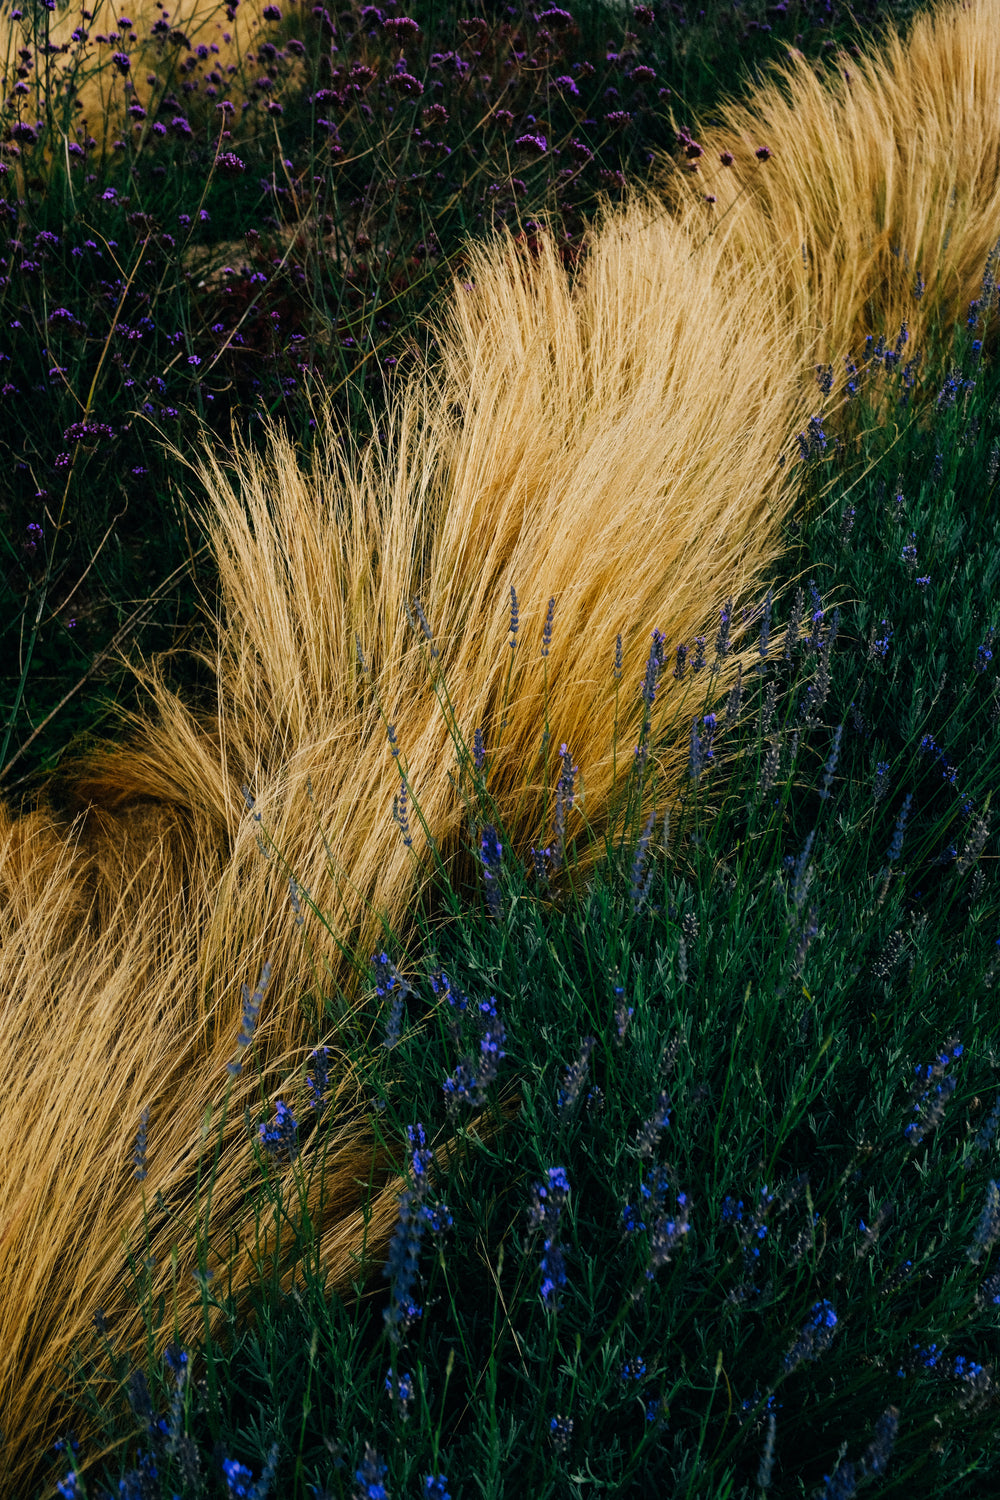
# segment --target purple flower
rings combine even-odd
[[[544,155],[548,149],[546,136],[542,135],[525,134],[515,139],[515,146],[526,152],[538,155]]]
[[[790,1373],[803,1362],[816,1360],[832,1342],[838,1319],[832,1303],[825,1299],[814,1304],[810,1315],[804,1324],[795,1343],[784,1358],[785,1373]]]
[[[245,171],[245,163],[232,152],[223,152],[216,158],[216,165],[219,171],[225,175],[235,176]],[[220,104],[219,108],[224,108]]]
[[[259,1127],[259,1138],[262,1146],[269,1154],[275,1157],[287,1156],[294,1159],[298,1149],[297,1131],[298,1126],[292,1111],[280,1098],[275,1105],[275,1122],[270,1126],[262,1122]]]
[[[135,1165],[134,1178],[139,1181],[145,1180],[147,1173],[146,1167],[147,1137],[150,1110],[147,1105],[142,1111],[133,1154]]]
[[[263,966],[257,986],[252,996],[246,984],[242,986],[243,1005],[240,1029],[237,1040],[237,1060],[227,1064],[227,1071],[233,1078],[241,1072],[243,1054],[253,1038],[263,998],[270,980],[271,965],[268,960]]]
[[[282,13],[278,5],[268,4],[263,8],[262,15],[264,19],[268,21],[277,22],[282,19]]]
[[[591,1052],[596,1044],[595,1038],[589,1036],[582,1039],[579,1053],[575,1061],[566,1069],[562,1086],[557,1095],[557,1111],[561,1117],[567,1116],[575,1104],[586,1080]]]

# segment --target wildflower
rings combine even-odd
[[[251,1470],[233,1459],[224,1459],[222,1464],[223,1474],[226,1481],[229,1494],[235,1497],[248,1497],[251,1493],[251,1489],[247,1486],[252,1486],[253,1476]]]
[[[650,1234],[650,1258],[645,1274],[647,1280],[652,1280],[657,1269],[667,1263],[673,1250],[680,1240],[689,1230],[687,1199],[684,1193],[677,1195],[677,1212],[675,1217],[660,1216],[654,1221]]]
[[[454,1073],[444,1080],[442,1086],[450,1109],[460,1102],[479,1109],[486,1103],[488,1088],[498,1077],[499,1064],[505,1057],[506,1030],[502,1020],[498,1017],[495,996],[480,1003],[474,1019],[479,1031],[477,1055],[468,1054],[462,1057]]]
[[[756,158],[762,162],[770,159],[772,152],[767,146],[761,146],[756,149],[755,154]]]
[[[425,1476],[423,1492],[425,1500],[451,1500],[451,1495],[447,1488],[447,1477],[443,1474]]]
[[[768,653],[772,614],[773,600],[773,591],[769,588],[762,610],[760,635],[758,645],[758,661],[755,665],[755,670],[762,676],[766,671],[766,661]]]
[[[565,1071],[563,1085],[557,1095],[557,1110],[560,1116],[565,1118],[576,1103],[587,1076],[590,1056],[596,1043],[595,1038],[589,1036],[582,1039],[577,1059]]]
[[[515,586],[510,584],[510,610],[509,633],[511,637],[510,645],[512,650],[516,649],[519,626],[519,609]]]
[[[694,658],[691,663],[691,668],[694,673],[697,673],[703,669],[706,664],[706,657],[705,650],[706,638],[700,635],[695,637],[695,653]]]
[[[545,1183],[534,1183],[529,1208],[529,1230],[543,1229],[545,1235],[541,1265],[542,1277],[540,1293],[544,1305],[554,1306],[557,1290],[566,1284],[565,1261],[557,1239],[560,1217],[568,1197],[569,1183],[564,1167],[554,1167],[547,1170]]]
[[[295,926],[302,926],[304,922],[304,918],[300,898],[300,888],[293,877],[289,877],[289,897],[295,920]]]
[[[385,1379],[385,1388],[400,1419],[404,1422],[408,1420],[410,1406],[412,1402],[414,1393],[413,1377],[409,1374],[402,1374],[396,1375],[390,1366]]]
[[[977,815],[972,822],[961,852],[957,857],[956,868],[958,873],[963,874],[977,862],[985,844],[988,834],[988,825],[982,815]]]
[[[804,594],[801,588],[798,588],[794,597],[792,609],[786,629],[783,658],[787,663],[792,661],[793,653],[798,643],[800,628],[804,611]]]
[[[642,1357],[638,1356],[626,1362],[621,1371],[620,1378],[624,1384],[632,1380],[638,1381],[644,1378],[646,1373],[646,1362]]]
[[[766,1490],[770,1485],[773,1473],[775,1437],[776,1431],[776,1418],[774,1412],[768,1414],[765,1442],[758,1470],[756,1483],[761,1489]]]
[[[652,633],[652,641],[641,691],[641,697],[646,709],[647,716],[654,703],[663,659],[663,645],[665,638],[659,630],[655,629]],[[682,659],[680,653],[682,648],[678,648],[678,663],[680,667]],[[681,669],[680,676],[684,675]]]
[[[987,1184],[986,1201],[973,1238],[973,1242],[967,1253],[971,1262],[977,1265],[983,1253],[988,1253],[1000,1235],[1000,1183],[991,1179]]]
[[[477,727],[474,732],[473,743],[473,764],[477,773],[482,774],[485,766],[486,756],[483,732],[481,728]]]
[[[112,61],[116,67],[123,76],[128,74],[131,68],[131,61],[128,55],[122,52],[116,52],[112,54]]]
[[[243,1054],[252,1041],[264,995],[270,981],[271,971],[270,961],[265,961],[257,985],[252,995],[245,983],[242,987],[243,1004],[240,1029],[237,1039],[237,1059],[227,1064],[227,1070],[231,1077],[238,1076],[241,1071]]]
[[[408,1326],[421,1315],[421,1308],[412,1300],[417,1280],[420,1250],[424,1232],[430,1221],[424,1201],[429,1187],[428,1171],[434,1154],[425,1148],[425,1134],[423,1125],[408,1126],[408,1139],[415,1148],[410,1162],[415,1186],[404,1190],[400,1197],[398,1222],[390,1242],[388,1261],[383,1271],[384,1277],[390,1281],[390,1301],[383,1314],[390,1339],[395,1346],[400,1344]]]
[[[873,1439],[869,1445],[862,1460],[862,1468],[868,1474],[880,1474],[884,1473],[893,1449],[898,1431],[899,1411],[895,1406],[890,1406],[881,1415],[876,1422]]]
[[[796,909],[800,909],[806,896],[811,878],[810,860],[815,833],[815,829],[810,832],[798,857],[794,859],[790,857],[793,874],[790,891],[791,899]]]
[[[990,1111],[973,1140],[973,1146],[981,1152],[985,1153],[991,1145],[1000,1121],[1000,1095],[999,1093]]]
[[[728,727],[737,721],[742,701],[743,690],[742,669],[741,665],[737,663],[737,678],[727,698],[725,714],[725,722]]]
[[[375,989],[376,995],[383,999],[391,995],[383,1045],[390,1051],[399,1041],[404,1013],[404,1001],[414,991],[385,953],[377,955],[372,955],[371,962],[375,972],[376,984]]]
[[[843,721],[835,730],[830,752],[824,768],[823,782],[819,793],[820,799],[827,800],[830,796],[830,788],[838,760],[844,726]]]
[[[626,1007],[623,997],[624,991],[622,986],[615,986],[616,1001],[614,1011],[614,1016],[619,1041],[623,1041],[630,1022],[634,1014],[634,1007]]]
[[[882,800],[888,792],[889,784],[890,763],[886,761],[879,761],[876,766],[876,771],[873,786],[873,799],[877,802]]]
[[[276,1103],[274,1124],[269,1126],[263,1121],[259,1127],[259,1137],[262,1147],[273,1157],[287,1156],[293,1160],[298,1150],[297,1131],[298,1127],[293,1112],[280,1098]]]
[[[545,623],[543,628],[541,654],[543,658],[548,658],[551,642],[555,605],[555,597],[549,599]]]
[[[649,817],[638,842],[632,864],[631,881],[631,903],[634,912],[638,913],[648,898],[653,876],[652,866],[643,879],[648,853],[648,848],[651,838],[655,814],[655,809],[650,812]]]
[[[615,658],[613,672],[613,677],[616,682],[620,681],[622,673],[623,663],[622,636],[619,632],[616,637]]]
[[[434,642],[433,633],[419,598],[414,597],[412,604],[412,612],[408,609],[410,622],[414,629],[419,629],[430,645],[432,658],[437,658],[438,650]]]
[[[150,1114],[150,1110],[147,1105],[142,1111],[133,1154],[135,1163],[135,1170],[134,1175],[136,1180],[143,1181],[147,1177],[146,1163],[147,1141],[147,1131]]]
[[[497,881],[501,868],[503,846],[499,840],[496,830],[492,825],[488,825],[483,831],[480,843],[487,908],[491,917],[498,921],[503,915],[503,902]]]
[[[310,1056],[313,1066],[312,1073],[308,1075],[306,1080],[310,1095],[310,1106],[319,1119],[322,1115],[328,1103],[327,1094],[330,1079],[329,1064],[329,1049],[325,1045],[311,1051]]]
[[[404,846],[412,849],[413,841],[409,824],[408,807],[408,793],[405,779],[401,778],[399,791],[393,798],[393,820],[398,823],[402,834]]]
[[[716,657],[722,659],[727,655],[730,649],[730,634],[733,606],[733,599],[730,597],[723,606],[720,612],[720,625],[715,644]]]
[[[912,1093],[914,1098],[913,1111],[918,1117],[904,1128],[904,1136],[914,1148],[940,1124],[948,1101],[957,1086],[956,1076],[945,1071],[961,1056],[964,1050],[961,1043],[952,1037],[932,1064],[915,1068],[916,1080]]]
[[[896,824],[891,843],[885,856],[891,865],[899,860],[902,850],[905,829],[913,799],[913,793],[906,793]]]
[[[389,1493],[384,1481],[389,1467],[379,1459],[376,1450],[366,1443],[363,1462],[355,1472],[355,1478],[358,1488],[355,1492],[354,1500],[388,1500]]]
[[[558,1454],[565,1452],[569,1445],[573,1430],[573,1420],[556,1414],[550,1421],[549,1437],[554,1451]]]
[[[262,10],[263,19],[274,22],[279,22],[282,18],[282,13],[279,7],[273,4],[268,4]]]
[[[635,1148],[641,1158],[651,1157],[659,1135],[669,1124],[669,1095],[665,1092],[660,1092],[653,1113],[640,1128],[636,1135]]]
[[[832,1303],[824,1299],[814,1304],[809,1317],[803,1325],[795,1343],[786,1355],[783,1362],[786,1374],[791,1372],[804,1362],[816,1360],[832,1342],[838,1319]]]

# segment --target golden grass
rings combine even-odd
[[[581,768],[583,812],[599,831],[613,799],[614,637],[624,638],[617,753],[628,762],[641,716],[638,689],[653,629],[665,632],[667,650],[713,628],[725,597],[750,598],[778,554],[777,523],[795,501],[796,480],[777,460],[817,405],[810,367],[824,346],[848,348],[877,308],[896,318],[895,290],[877,279],[896,225],[872,181],[826,164],[837,97],[805,80],[795,139],[814,143],[775,199],[767,197],[784,149],[774,132],[745,127],[776,152],[711,236],[702,202],[681,203],[672,215],[640,196],[599,221],[582,274],[572,288],[546,233],[534,258],[506,237],[476,248],[440,320],[436,367],[409,387],[385,425],[385,443],[359,451],[334,431],[310,469],[278,431],[266,456],[204,454],[197,464],[221,583],[216,713],[196,715],[149,669],[150,713],[131,723],[132,743],[91,756],[61,787],[79,816],[0,814],[0,1057],[10,1084],[0,1127],[0,1420],[5,1431],[0,1489],[15,1494],[51,1433],[60,1364],[101,1307],[124,1347],[138,1336],[125,1252],[141,1245],[144,1206],[162,1194],[170,1213],[151,1212],[152,1286],[187,1339],[202,1327],[190,1235],[199,1152],[211,1150],[229,1088],[227,1124],[212,1203],[210,1262],[239,1281],[248,1270],[247,1182],[254,1168],[241,1117],[281,1093],[299,1108],[309,1034],[301,999],[359,992],[350,959],[382,945],[383,920],[404,933],[433,863],[415,814],[412,852],[390,816],[400,777],[384,724],[394,724],[408,778],[444,864],[456,872],[469,829],[453,738],[431,679],[446,685],[461,737],[483,728],[496,814],[520,854],[552,832],[540,746],[545,722]],[[384,1258],[399,1183],[386,1151],[378,1152],[336,1027],[327,1039],[341,1061],[322,1224],[331,1287],[349,1285],[361,1250]],[[972,284],[992,240],[970,190],[945,251],[927,208],[907,252],[929,282],[924,307],[946,317],[948,288]],[[701,688],[672,682],[667,664],[658,701],[660,785],[676,786]],[[938,25],[946,78],[938,90],[928,42],[909,114],[904,100],[863,115],[876,135],[954,86],[953,32],[997,11],[998,0]],[[245,982],[252,990],[266,958],[272,966],[252,1068],[229,1084]],[[931,135],[942,179],[949,185],[973,148]],[[147,1182],[133,1180],[131,1151],[142,1109],[151,1108]],[[290,869],[314,903],[299,930],[287,900]],[[406,614],[417,596],[433,629],[436,660]],[[857,251],[818,183],[842,192]],[[548,597],[557,600],[551,656],[538,653]],[[509,585],[521,606],[517,651],[509,647]],[[987,63],[969,86],[996,107]],[[880,249],[865,260],[862,206],[870,190],[870,241]],[[803,237],[811,273],[800,281],[794,263]],[[242,785],[253,789],[260,826],[243,804]],[[890,200],[903,215],[904,183]]]
[[[713,112],[715,122],[695,136],[705,152],[693,174],[664,161],[661,184],[675,204],[701,203],[705,223],[744,269],[747,280],[777,280],[804,324],[815,359],[843,363],[873,330],[892,339],[903,320],[908,322],[913,347],[950,330],[979,290],[986,258],[1000,237],[1000,0],[973,0],[919,15],[905,40],[890,32],[883,47],[858,62],[842,52],[820,77],[800,53],[774,69],[774,76],[744,101],[732,100]],[[918,272],[927,284],[921,299],[912,294]],[[771,149],[771,159],[761,163],[754,154],[761,145]],[[723,151],[735,157],[731,168],[719,164]]]
[[[211,1214],[217,1255],[225,1255],[230,1226],[247,1236],[245,1185],[252,1164],[241,1116],[276,1094],[293,1064],[300,1080],[283,1091],[298,1104],[308,1035],[300,1003],[305,993],[357,986],[332,932],[312,916],[297,929],[286,891],[289,867],[355,954],[382,945],[382,917],[404,931],[432,862],[414,813],[415,851],[406,849],[390,811],[400,782],[382,716],[394,724],[410,782],[444,862],[453,862],[468,831],[454,745],[405,605],[420,596],[462,736],[484,729],[497,814],[522,853],[546,836],[541,739],[548,711],[553,782],[562,740],[580,768],[585,814],[599,829],[612,791],[615,635],[624,637],[618,756],[629,762],[639,723],[639,688],[653,628],[665,630],[668,650],[707,627],[729,591],[746,594],[776,555],[774,522],[794,493],[778,454],[806,411],[794,365],[795,327],[766,288],[750,299],[710,243],[694,253],[687,228],[639,199],[599,226],[581,284],[573,292],[549,237],[532,261],[508,239],[477,248],[441,325],[438,370],[412,385],[391,419],[385,445],[358,452],[332,438],[310,472],[277,431],[265,459],[241,451],[230,469],[208,452],[199,466],[221,582],[217,715],[199,719],[150,671],[153,713],[134,725],[131,746],[94,756],[62,788],[82,809],[74,824],[40,811],[6,823],[0,879],[0,1056],[14,1088],[3,1111],[0,1180],[0,1387],[7,1489],[46,1438],[59,1362],[101,1306],[124,1340],[135,1337],[124,1251],[141,1240],[142,1198],[130,1158],[140,1112],[150,1106],[148,1205],[159,1191],[180,1219],[153,1215],[154,1296],[162,1292],[188,1338],[201,1326],[190,1239],[182,1239],[176,1284],[168,1250],[191,1203],[205,1108],[219,1121],[240,1020],[242,982],[253,988],[266,957],[273,966],[257,1037],[264,1089],[249,1070],[234,1084]],[[365,1235],[362,1205],[370,1178],[385,1184],[346,1064],[340,1068],[336,1145],[327,1168],[324,1255],[334,1287],[349,1283]],[[661,751],[662,773],[677,778],[700,680]],[[391,1183],[377,1199],[366,1229],[370,1250],[383,1257],[396,1201]],[[264,858],[239,788],[250,785],[267,834],[283,857]],[[556,597],[554,640],[546,668],[538,649],[548,597]],[[519,646],[508,646],[511,583],[521,599]],[[669,717],[687,689],[668,676],[660,693]],[[359,671],[356,634],[370,671]]]

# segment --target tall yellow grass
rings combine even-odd
[[[141,1243],[143,1202],[130,1157],[141,1110],[151,1108],[146,1205],[160,1193],[181,1218],[151,1214],[154,1298],[163,1292],[187,1338],[202,1325],[189,1238],[175,1271],[168,1250],[191,1206],[205,1108],[219,1121],[240,1020],[240,983],[253,987],[266,958],[273,968],[257,1035],[266,1095],[275,1096],[286,1071],[305,1062],[304,995],[355,984],[332,933],[313,916],[297,929],[287,898],[289,868],[352,951],[366,954],[382,942],[382,918],[403,929],[432,861],[415,814],[412,852],[390,815],[401,777],[383,722],[393,723],[410,784],[444,861],[453,861],[466,827],[455,748],[428,673],[428,644],[407,622],[406,605],[419,596],[462,736],[483,727],[498,818],[522,848],[544,838],[542,730],[551,725],[550,782],[563,740],[580,768],[584,812],[599,827],[612,787],[616,635],[624,637],[618,754],[627,764],[638,729],[640,684],[653,628],[666,632],[668,650],[711,624],[728,592],[745,595],[777,553],[774,524],[795,491],[777,458],[806,409],[795,365],[796,328],[765,285],[751,298],[711,242],[696,250],[686,226],[639,199],[599,225],[581,284],[572,291],[551,237],[532,260],[509,239],[476,248],[440,326],[440,366],[408,391],[388,424],[385,444],[358,453],[332,439],[310,471],[278,432],[265,459],[237,453],[234,471],[208,452],[199,465],[222,590],[216,715],[200,719],[149,672],[153,709],[127,746],[93,757],[62,790],[87,810],[71,825],[41,811],[7,822],[0,878],[0,1055],[12,1088],[0,1120],[0,1391],[8,1487],[45,1436],[58,1362],[101,1306],[125,1341],[137,1333],[124,1275],[125,1247]],[[372,1168],[372,1148],[347,1067],[341,1069],[337,1150],[326,1173],[326,1260],[334,1286],[348,1282],[365,1233],[361,1204]],[[216,1255],[228,1255],[227,1228],[247,1229],[242,1203],[250,1161],[242,1109],[260,1113],[262,1089],[249,1069],[233,1085],[212,1213]],[[395,1197],[387,1185],[366,1228],[370,1248],[383,1255]],[[557,600],[551,656],[543,663],[539,639],[549,596]],[[664,772],[676,775],[684,750],[678,730],[660,749]],[[511,583],[521,605],[517,650],[508,646]],[[662,695],[666,715],[686,691],[666,670]],[[265,858],[257,843],[262,829],[283,857]],[[251,787],[261,824],[246,811],[242,785]]]
[[[777,280],[807,331],[815,360],[838,362],[855,352],[869,331],[892,337],[905,319],[916,347],[949,331],[979,290],[986,258],[1000,236],[1000,0],[971,0],[919,15],[905,40],[890,32],[883,46],[858,62],[842,52],[820,76],[801,54],[794,55],[745,101],[732,100],[714,112],[713,124],[696,135],[704,153],[693,173],[661,162],[660,184],[675,204],[702,203],[706,226],[744,269],[747,279]],[[918,273],[926,284],[922,297],[913,295]],[[764,163],[755,154],[763,145],[773,153]],[[721,166],[720,155],[727,152],[735,158],[731,167]]]
[[[248,1265],[250,1151],[241,1117],[278,1093],[298,1105],[310,1036],[301,1001],[359,989],[347,957],[381,946],[384,921],[403,931],[433,863],[415,813],[412,851],[391,818],[402,765],[443,862],[453,868],[468,828],[455,747],[441,702],[445,686],[460,736],[484,730],[496,815],[520,850],[547,835],[542,729],[581,767],[583,812],[599,830],[613,797],[614,638],[623,636],[617,756],[628,761],[640,721],[639,684],[653,629],[665,632],[667,649],[710,631],[725,597],[749,598],[777,556],[777,523],[795,501],[795,480],[778,458],[817,405],[811,361],[893,304],[886,289],[864,281],[882,262],[857,256],[852,300],[837,285],[843,257],[821,194],[832,93],[805,95],[797,130],[818,152],[786,180],[791,203],[770,202],[763,169],[714,234],[706,235],[704,204],[635,198],[597,223],[583,273],[571,287],[551,237],[542,233],[535,257],[506,237],[477,247],[439,322],[437,365],[409,387],[385,425],[385,441],[358,452],[336,432],[309,468],[278,431],[266,456],[204,454],[197,466],[221,581],[216,712],[195,714],[149,668],[150,711],[131,723],[131,743],[93,756],[60,789],[79,815],[0,813],[0,1057],[9,1083],[0,1125],[0,1491],[15,1494],[51,1431],[60,1364],[100,1307],[124,1347],[139,1333],[126,1252],[142,1245],[145,1201],[154,1261],[150,1289],[187,1340],[204,1328],[191,1239],[199,1153],[211,1152],[230,1090],[211,1213],[209,1265],[238,1284]],[[377,1153],[335,1025],[327,1039],[341,1063],[322,1218],[324,1260],[333,1288],[349,1284],[359,1252],[383,1256],[395,1209],[394,1163]],[[657,706],[661,783],[676,784],[697,699],[666,672]],[[244,983],[253,989],[266,959],[272,966],[256,1040],[259,1065],[230,1082]],[[989,241],[970,192],[967,215],[955,221],[943,264],[980,269]],[[931,237],[909,246],[944,314],[951,270],[938,274]],[[908,85],[919,102],[936,95],[934,52],[928,41]],[[865,114],[874,156],[895,119],[913,120],[901,103]],[[142,1109],[150,1108],[147,1182],[133,1180],[132,1147]],[[939,25],[948,79],[953,32],[997,11],[995,0]],[[288,900],[289,870],[310,895],[304,929],[296,928]],[[919,202],[962,150],[941,140]],[[792,263],[801,232],[815,275],[799,284]],[[539,656],[548,598],[556,599],[552,654]],[[873,242],[891,235],[878,197],[868,209]],[[433,647],[406,617],[417,597],[433,632]],[[510,585],[521,603],[517,650],[509,646]],[[996,108],[986,64],[969,86]],[[385,725],[393,724],[402,760],[392,757]],[[245,807],[241,786],[250,787],[260,822]]]

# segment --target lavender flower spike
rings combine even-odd
[[[237,1077],[241,1072],[243,1054],[252,1041],[264,995],[270,981],[271,971],[270,961],[266,961],[263,965],[258,983],[252,995],[245,984],[242,987],[243,1005],[240,1029],[237,1040],[237,1059],[227,1064],[227,1071],[231,1077]]]

